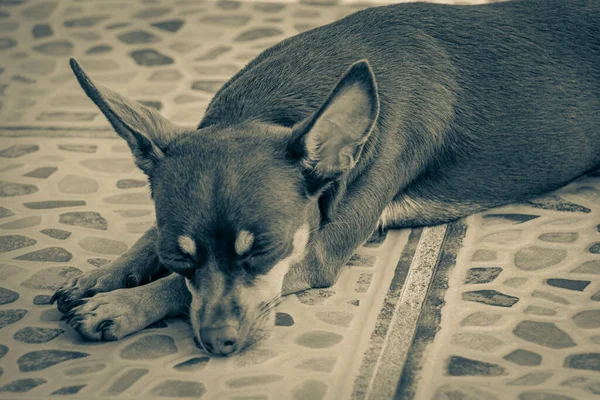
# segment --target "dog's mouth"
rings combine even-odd
[[[267,338],[271,333],[275,322],[276,308],[283,300],[282,296],[278,295],[269,301],[263,302],[251,312],[242,312],[241,317],[237,323],[219,324],[211,324],[209,329],[207,324],[202,323],[203,319],[193,317],[198,315],[198,311],[190,308],[190,316],[194,334],[194,342],[197,348],[212,356],[220,356],[218,357],[231,356],[243,352],[259,342]]]

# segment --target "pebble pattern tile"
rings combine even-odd
[[[526,204],[506,206],[466,218],[468,230],[453,271],[449,274],[440,330],[423,353],[424,363],[418,379],[417,399],[562,400],[591,399],[600,395],[600,292],[600,257],[593,247],[600,241],[598,226],[600,219],[600,179],[597,175],[585,177],[552,194]],[[519,237],[518,242],[507,244],[509,237]]]

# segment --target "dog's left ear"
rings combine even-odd
[[[372,131],[379,114],[379,100],[375,76],[367,60],[361,60],[351,65],[341,78],[326,100],[314,114],[294,127],[290,147],[290,151],[294,157],[299,160],[312,181],[320,181],[324,184],[335,180],[347,173],[356,165],[364,146]],[[314,182],[318,185],[313,189],[318,190],[319,182]]]
[[[130,100],[107,88],[93,82],[76,60],[70,59],[70,65],[79,83],[87,95],[98,107],[108,120],[118,135],[126,140],[135,158],[136,165],[150,176],[153,168],[164,156],[163,150],[172,138],[185,129],[176,126],[162,116],[156,111],[147,107],[136,101]]]

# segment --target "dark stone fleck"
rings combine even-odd
[[[201,80],[203,81],[198,80],[193,82],[191,86],[192,90],[197,90],[206,92],[211,93],[216,93],[226,81],[220,80]]]
[[[213,15],[202,17],[199,21],[203,24],[220,25],[232,27],[240,27],[248,23],[252,17],[248,15]]]
[[[600,242],[596,242],[591,245],[590,246],[588,249],[589,252],[593,254],[600,254]]]
[[[254,3],[253,7],[255,10],[267,13],[276,12],[283,10],[285,6],[284,4],[272,3]]]
[[[8,217],[16,215],[15,214],[14,212],[4,207],[1,207],[0,205],[0,218],[4,218]]]
[[[46,24],[37,24],[33,27],[32,32],[32,34],[34,38],[42,38],[52,36],[53,32],[53,31],[50,25]]]
[[[102,267],[112,262],[111,261],[111,260],[100,258],[90,258],[86,261],[90,264],[96,267]]]
[[[25,174],[24,175],[24,176],[37,178],[41,179],[45,179],[52,175],[52,174],[58,170],[58,168],[54,167],[41,167],[36,169]]]
[[[575,232],[556,232],[554,233],[546,233],[539,236],[539,238],[541,241],[553,243],[571,243],[577,240],[579,236],[579,234]]]
[[[210,357],[194,357],[178,364],[173,367],[176,371],[185,372],[193,372],[198,371],[204,369],[207,364],[210,360]]]
[[[240,378],[231,379],[226,382],[226,385],[231,388],[244,388],[246,387],[277,382],[283,379],[283,376],[279,375],[272,374],[268,375],[264,375],[248,376]]]
[[[86,201],[76,200],[67,200],[63,201],[59,200],[47,200],[49,201],[44,201],[24,203],[24,206],[30,209],[49,209],[69,207],[80,206],[86,205]]]
[[[172,9],[171,7],[157,7],[153,8],[147,8],[136,13],[133,17],[136,18],[148,19],[157,17],[170,13]]]
[[[152,205],[151,199],[148,193],[141,193],[135,192],[137,193],[129,193],[113,195],[108,197],[104,199],[104,202],[111,204],[124,204],[147,205]]]
[[[34,245],[38,242],[33,239],[20,235],[8,235],[6,236],[0,236],[0,253],[12,251],[26,247]]]
[[[524,340],[543,346],[556,349],[568,348],[576,346],[576,344],[567,333],[557,327],[554,323],[534,321],[521,321],[516,326],[513,331],[516,336]]]
[[[163,357],[177,352],[177,348],[174,341],[170,336],[164,335],[149,335],[138,338],[138,340],[128,345],[121,350],[121,356],[123,359],[134,360],[148,360]]]
[[[482,217],[484,226],[485,225],[510,224],[520,224],[540,217],[538,215],[522,214],[514,214],[508,213],[506,214],[486,214]]]
[[[318,330],[302,333],[295,341],[298,344],[305,347],[315,349],[319,349],[331,347],[337,344],[343,340],[343,336],[337,333]]]
[[[233,10],[238,9],[241,5],[242,4],[238,1],[228,0],[219,0],[221,1],[217,1],[216,6],[219,8],[226,10]]]
[[[127,251],[128,247],[125,243],[115,240],[108,239],[96,237],[86,237],[77,244],[82,248],[88,251],[101,254],[119,255]]]
[[[63,329],[44,328],[36,327],[26,327],[16,332],[13,337],[17,341],[29,344],[35,344],[46,343],[54,339],[64,333]]]
[[[62,122],[69,121],[74,122],[87,121],[91,121],[99,114],[96,112],[75,112],[57,111],[55,112],[43,112],[39,114],[36,118],[36,120],[41,121],[49,121]]]
[[[600,291],[599,290],[598,292],[589,298],[593,301],[600,301]]]
[[[13,302],[17,300],[19,297],[19,293],[16,292],[6,288],[0,287],[0,305],[8,304]]]
[[[467,273],[467,275],[464,281],[465,284],[480,284],[487,283],[491,282],[497,278],[503,270],[502,268],[498,267],[492,267],[490,268],[471,268]]]
[[[555,393],[551,393],[538,391],[531,391],[529,392],[524,392],[519,395],[518,399],[521,400],[576,400],[575,398],[568,396]]]
[[[142,180],[130,179],[121,179],[116,184],[117,188],[124,189],[135,188],[142,187],[147,185],[147,181]]]
[[[157,42],[161,40],[158,36],[148,32],[140,30],[134,30],[120,34],[117,36],[120,41],[126,44],[152,43]]]
[[[0,359],[2,358],[8,353],[9,349],[7,346],[0,344]]]
[[[224,46],[221,46],[214,48],[203,55],[195,59],[195,61],[203,61],[214,60],[218,58],[220,56],[230,51],[231,47]]]
[[[534,352],[529,351],[521,349],[517,349],[508,354],[503,357],[506,360],[522,366],[535,366],[540,365],[542,360],[542,356]]]
[[[466,358],[458,356],[451,356],[447,363],[447,373],[451,376],[499,376],[505,374],[505,370],[499,365]]]
[[[121,28],[126,27],[131,25],[131,22],[116,22],[118,23],[113,23],[106,26],[105,29],[110,30],[118,29]]]
[[[518,297],[510,296],[494,290],[481,290],[479,291],[475,291],[463,292],[462,297],[463,300],[477,302],[494,306],[505,307],[511,307],[520,300]]]
[[[16,46],[17,45],[17,41],[11,38],[0,38],[0,50],[8,49]]]
[[[37,251],[25,254],[15,258],[15,259],[19,260],[23,260],[41,262],[69,262],[72,258],[72,254],[64,248],[58,247],[51,247],[43,249]]]
[[[563,261],[567,256],[567,251],[563,249],[559,249],[545,248],[537,246],[531,246],[518,251],[515,257],[515,264],[519,269],[527,271],[534,271],[551,267]]]
[[[141,49],[130,52],[129,54],[134,60],[138,65],[148,66],[161,65],[172,64],[174,60],[171,57],[164,55],[153,49]]]
[[[583,353],[581,354],[576,354],[570,355],[566,357],[564,363],[564,367],[568,368],[579,369],[594,371],[600,371],[600,353]]]
[[[15,74],[11,79],[14,81],[29,84],[36,83],[36,81],[35,79],[29,78],[19,74]]]
[[[600,309],[593,310],[585,310],[578,313],[573,316],[573,320],[576,326],[583,329],[591,329],[600,328]]]
[[[46,235],[55,239],[61,240],[65,240],[70,237],[72,233],[71,232],[59,229],[46,229],[39,231],[42,233]]]
[[[26,392],[30,390],[47,382],[44,378],[27,378],[25,379],[19,379],[6,384],[0,388],[0,392],[21,393]]]
[[[88,228],[92,229],[103,230],[107,230],[108,226],[108,223],[106,219],[102,217],[99,213],[95,212],[70,212],[61,214],[59,218],[59,222],[63,224]]]
[[[584,280],[572,280],[568,279],[550,278],[552,279],[547,279],[546,283],[551,286],[575,291],[582,291],[592,282]]]
[[[184,22],[184,20],[180,19],[174,19],[172,20],[164,21],[151,24],[153,26],[159,29],[170,32],[176,32],[183,26]]]
[[[185,397],[199,398],[207,391],[203,383],[194,381],[187,381],[181,380],[169,379],[161,382],[152,389],[150,393],[157,396],[172,397],[180,398]]]
[[[97,45],[88,49],[86,52],[87,55],[91,55],[104,54],[109,52],[113,50],[112,46],[108,45]]]
[[[557,196],[552,195],[546,197],[530,201],[525,204],[535,208],[545,209],[554,211],[571,212],[577,212],[590,213],[591,211],[589,208],[573,203],[567,201]]]
[[[134,384],[138,380],[150,371],[146,368],[132,368],[127,371],[118,378],[112,384],[105,392],[106,395],[114,395],[119,394],[123,392]]]
[[[82,271],[73,267],[49,267],[37,272],[32,276],[20,284],[21,286],[34,289],[45,290],[56,290],[67,282],[71,278],[80,275]]]
[[[58,147],[60,150],[73,152],[86,153],[95,153],[97,150],[97,145],[85,144],[59,144]]]
[[[283,33],[280,29],[267,27],[268,28],[256,28],[243,32],[234,39],[234,41],[242,42],[245,41],[251,41],[264,38],[269,37],[280,35]]]
[[[21,196],[30,194],[34,193],[38,191],[38,187],[32,184],[23,184],[14,182],[0,181],[0,197],[8,197]]]
[[[39,350],[31,352],[25,354],[18,359],[17,363],[21,372],[39,371],[62,362],[82,358],[90,355],[87,353],[61,350]]]
[[[19,309],[15,309],[11,310],[0,310],[0,328],[13,324],[21,319],[27,314],[27,310]]]
[[[90,27],[94,26],[98,23],[110,17],[106,15],[101,15],[99,16],[88,16],[80,18],[68,20],[64,21],[64,26],[69,28],[76,27]]]
[[[16,158],[34,152],[39,151],[39,145],[17,144],[0,151],[0,157],[9,158]]]
[[[85,384],[81,384],[79,385],[65,386],[53,392],[52,391],[52,395],[71,395],[76,394],[82,389],[88,385]]]
[[[21,15],[24,17],[34,19],[40,19],[49,17],[54,10],[55,10],[57,6],[57,2],[35,2],[28,6],[21,11]]]
[[[281,312],[277,312],[276,314],[275,323],[276,326],[290,326],[294,325],[294,320],[292,316],[290,314]]]
[[[42,219],[41,216],[30,216],[22,218],[0,225],[0,228],[5,229],[20,229],[27,228],[39,225]]]
[[[592,260],[590,261],[584,262],[583,264],[571,271],[572,273],[583,274],[589,274],[600,275],[600,260]]]
[[[45,54],[59,56],[67,56],[72,54],[74,46],[70,41],[64,40],[55,40],[57,41],[48,42],[34,47],[34,50]]]
[[[0,280],[5,280],[14,275],[23,271],[24,271],[24,269],[13,265],[0,263]]]
[[[561,304],[567,305],[570,304],[569,301],[562,297],[555,295],[551,293],[543,292],[538,290],[534,290],[532,294],[532,297],[542,299],[556,303]]]
[[[36,295],[33,300],[33,304],[36,305],[46,305],[50,304],[51,295]]]

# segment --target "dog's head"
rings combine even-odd
[[[157,249],[160,261],[167,269],[184,276],[192,297],[190,316],[196,339],[211,354],[229,355],[253,343],[265,334],[274,317],[272,310],[280,298],[284,278],[293,265],[301,262],[308,250],[312,232],[319,227],[319,195],[354,167],[371,132],[379,111],[376,84],[371,69],[366,61],[357,62],[350,67],[322,105],[314,114],[291,129],[270,124],[266,121],[252,121],[231,125],[225,121],[200,129],[185,129],[172,124],[155,111],[92,82],[76,61],[71,60],[71,66],[85,92],[97,105],[121,137],[127,141],[137,164],[148,176],[155,205],[159,238]]]

